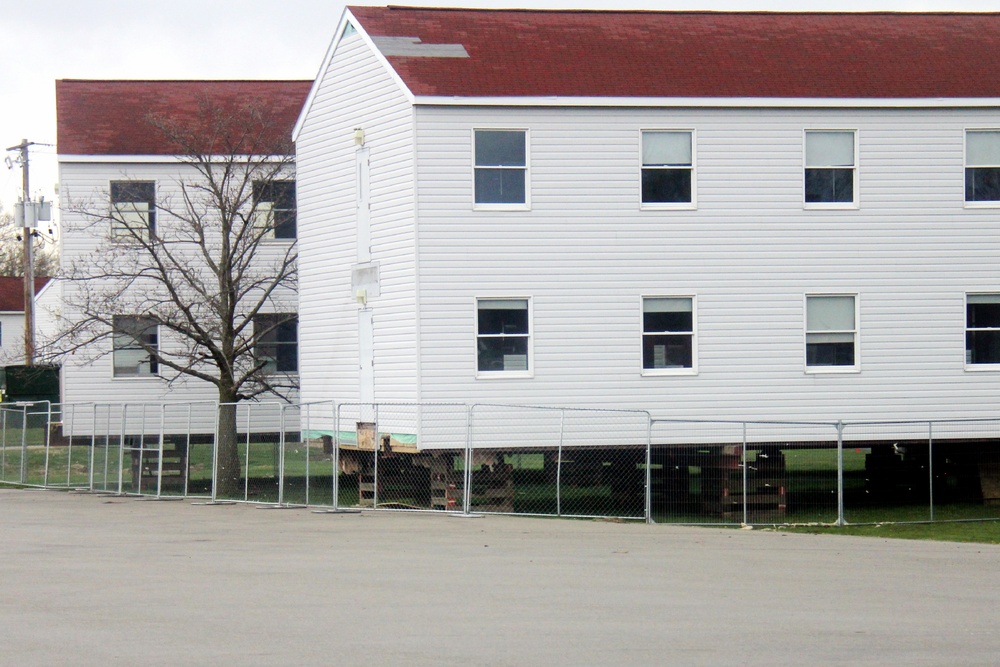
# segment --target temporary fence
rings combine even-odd
[[[0,483],[158,498],[199,498],[206,502],[250,502],[266,507],[314,507],[337,511],[382,510],[615,518],[677,523],[733,525],[826,524],[983,520],[1000,518],[1000,420],[901,422],[784,422],[652,419],[648,412],[486,404],[388,404],[332,403],[292,404],[276,402],[52,405],[44,402],[0,405]]]

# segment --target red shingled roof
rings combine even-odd
[[[351,6],[349,10],[369,36],[417,37],[425,44],[463,44],[470,58],[387,56],[412,93],[418,96],[469,96],[697,98],[1000,98],[1000,14],[932,13],[824,13],[483,10]]]
[[[288,139],[311,86],[312,81],[154,81],[58,80],[56,84],[57,112],[57,151],[64,155],[171,155],[186,152],[167,140],[163,133],[150,125],[150,118],[161,118],[182,127],[195,127],[204,122],[205,105],[233,114],[252,106],[262,108],[269,116],[271,137],[265,138],[269,142]]]
[[[0,312],[24,312],[24,280],[20,277],[0,277]],[[46,277],[36,277],[33,282],[36,296],[45,285],[49,282],[50,278]]]

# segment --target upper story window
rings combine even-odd
[[[112,181],[110,185],[111,205],[111,237],[117,240],[141,240],[148,239],[151,233],[155,233],[155,181]]]
[[[694,297],[643,297],[643,312],[643,373],[650,374],[690,371],[694,371],[695,348]]]
[[[808,295],[806,299],[806,371],[846,371],[857,370],[857,332],[856,295]]]
[[[265,238],[286,239],[296,239],[296,203],[295,182],[290,180],[276,180],[278,181],[257,182],[253,184],[253,196],[255,207],[255,225],[266,229]]]
[[[967,366],[1000,365],[1000,293],[992,294],[969,294],[966,298],[966,358],[965,362]]]
[[[965,200],[969,203],[980,202],[988,202],[994,205],[1000,205],[1000,130],[968,130],[966,134]]]
[[[283,313],[279,314],[258,314],[254,319],[255,353],[258,360],[264,362],[263,371],[267,373],[293,373],[298,371],[298,339],[297,334],[298,322],[296,314]]]
[[[136,377],[156,375],[158,371],[158,364],[155,352],[158,348],[158,325],[152,319],[139,316],[114,316],[112,321],[113,373],[114,377]]]
[[[694,205],[693,186],[693,133],[689,131],[642,131],[641,203],[643,207],[656,208],[688,208]]]
[[[852,131],[806,131],[805,138],[804,200],[807,207],[826,208],[836,208],[853,207],[857,205],[856,133]]]
[[[476,129],[474,133],[474,147],[475,161],[474,174],[475,190],[474,201],[477,208],[523,208],[527,206],[527,132],[523,130],[490,130]]]
[[[530,319],[528,299],[477,299],[477,368],[480,373],[518,373],[525,375],[531,371],[530,354]]]

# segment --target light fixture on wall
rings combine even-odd
[[[364,129],[359,127],[354,129],[354,141],[357,146],[361,147],[365,145],[365,133]]]

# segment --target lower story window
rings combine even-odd
[[[477,368],[479,372],[527,372],[531,370],[529,364],[530,334],[529,299],[478,299],[477,304]]]
[[[690,297],[644,297],[643,302],[643,367],[645,371],[694,369],[694,299]]]
[[[857,368],[857,334],[856,297],[852,295],[818,295],[806,297],[806,368],[812,370],[847,370]]]
[[[267,373],[298,372],[297,315],[284,313],[282,314],[259,314],[254,319],[255,352],[258,360],[264,362],[263,371]]]
[[[1000,364],[1000,293],[995,294],[968,294],[966,301],[966,365]]]
[[[114,316],[112,324],[113,354],[113,374],[117,377],[130,377],[156,375],[158,371],[156,352],[158,348],[158,327],[155,321],[149,318],[136,316]]]

